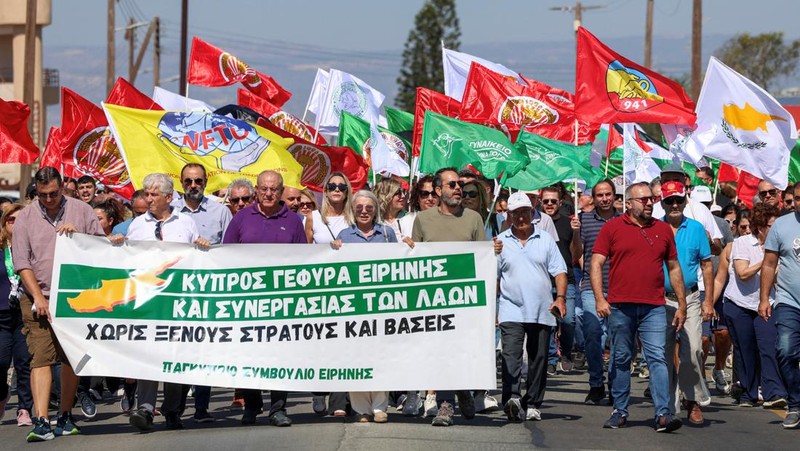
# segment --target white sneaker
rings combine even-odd
[[[312,407],[314,412],[319,415],[323,415],[327,414],[327,408],[325,396],[312,396]]]
[[[729,395],[731,392],[731,385],[728,383],[727,378],[723,370],[719,370],[715,369],[713,372],[713,378],[716,385],[716,389],[723,395]]]
[[[534,408],[528,408],[526,414],[526,420],[531,421],[541,421],[541,413],[538,409]]]
[[[436,417],[438,414],[438,406],[436,400],[436,394],[427,394],[423,406],[425,413],[425,417]]]
[[[489,412],[499,410],[499,404],[495,397],[488,394],[485,394],[483,401],[483,409],[479,410],[477,408],[477,400],[476,403],[476,412]]]
[[[422,401],[421,400],[418,392],[411,392],[407,394],[405,402],[403,406],[402,412],[404,416],[417,416],[422,405]]]

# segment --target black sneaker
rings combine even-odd
[[[557,366],[554,364],[548,364],[546,370],[548,376],[556,376],[557,374]]]
[[[153,413],[145,408],[140,408],[132,413],[129,418],[129,423],[141,431],[146,431],[152,429],[153,425]]]
[[[54,433],[56,436],[60,436],[77,435],[81,433],[80,428],[75,424],[75,420],[70,412],[65,412],[60,414],[57,420],[56,426],[54,429]]]
[[[76,396],[81,409],[82,414],[88,419],[94,418],[96,415],[96,405],[89,394],[90,393],[84,392],[77,392]]]
[[[460,390],[455,392],[458,400],[460,412],[465,419],[469,420],[474,418],[476,412],[475,407],[474,399],[470,391]]]
[[[205,409],[195,409],[195,412],[193,416],[193,420],[197,423],[210,423],[215,421],[215,418]]]
[[[586,397],[584,403],[590,405],[599,405],[605,400],[606,396],[605,387],[601,386],[602,387],[591,387],[589,392]]]
[[[183,429],[183,425],[179,416],[177,413],[165,413],[164,418],[165,416],[165,426],[167,430],[178,430]]]
[[[277,427],[288,427],[292,425],[292,421],[286,414],[283,410],[279,410],[271,415],[269,417],[270,424]]]
[[[48,419],[44,417],[40,417],[35,420],[33,430],[28,433],[27,438],[27,442],[32,442],[47,441],[52,440],[56,437],[51,427]]]
[[[604,423],[603,428],[617,429],[625,426],[627,421],[625,416],[623,416],[618,410],[614,410],[611,415],[609,419]]]
[[[655,423],[655,431],[667,433],[672,432],[682,427],[682,421],[678,418],[671,415],[663,415],[657,417]]]
[[[522,409],[519,398],[512,398],[505,404],[504,411],[508,420],[512,422],[517,422],[522,421],[521,415]]]
[[[793,429],[800,425],[800,410],[796,409],[790,409],[784,420],[782,424],[783,428],[788,429]]]
[[[245,409],[242,416],[241,423],[243,425],[253,425],[256,423],[256,419],[259,412],[255,410]]]

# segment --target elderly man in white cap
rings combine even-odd
[[[525,194],[518,192],[510,195],[507,212],[512,226],[497,237],[504,244],[498,259],[498,274],[500,290],[498,306],[498,321],[501,333],[502,347],[502,400],[509,421],[541,420],[540,408],[543,402],[547,378],[547,363],[550,335],[556,324],[556,315],[562,318],[566,311],[567,268],[554,239],[547,233],[532,224],[533,205]],[[521,375],[523,363],[523,346],[527,337],[528,364],[525,397],[521,395]],[[553,301],[551,276],[555,279],[556,295]]]

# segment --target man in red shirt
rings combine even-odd
[[[630,370],[632,358],[636,351],[635,336],[638,331],[645,358],[650,369],[650,385],[655,411],[655,431],[660,432],[671,432],[683,426],[681,420],[671,415],[669,404],[669,382],[665,356],[665,330],[667,326],[664,293],[664,276],[663,265],[666,264],[669,277],[679,304],[672,324],[680,331],[685,319],[686,307],[683,279],[678,260],[674,237],[669,225],[652,217],[654,199],[648,183],[637,183],[628,187],[625,192],[626,214],[607,222],[600,232],[594,246],[590,274],[598,316],[608,320],[613,363],[610,367],[614,373],[610,378],[614,409],[604,428],[618,429],[626,424],[630,394]],[[610,267],[607,299],[604,295],[601,272],[605,260],[609,260]]]

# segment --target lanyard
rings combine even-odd
[[[13,282],[18,280],[20,278],[15,274],[14,270],[10,247],[6,247],[4,250],[4,257],[5,265],[7,272],[9,280]]]

